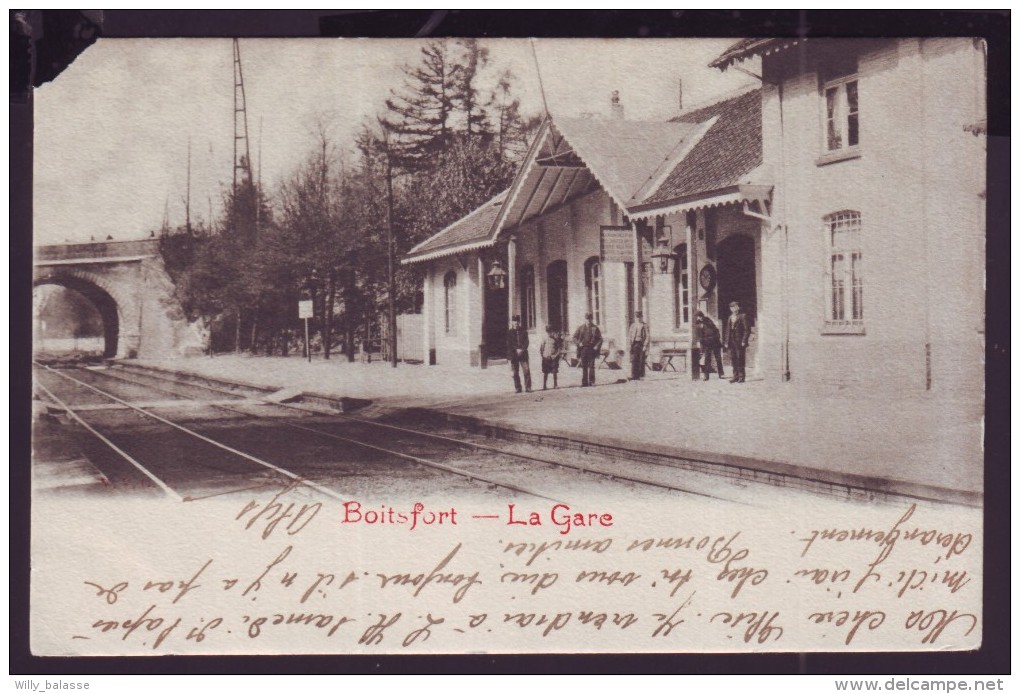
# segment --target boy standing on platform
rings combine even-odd
[[[541,342],[539,349],[542,362],[543,384],[543,390],[547,390],[547,381],[550,374],[553,376],[554,389],[558,387],[558,367],[562,353],[562,340],[554,331],[552,325],[546,325],[546,337]]]

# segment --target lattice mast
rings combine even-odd
[[[242,65],[238,39],[234,38],[233,43],[234,113],[234,151],[233,186],[236,191],[238,184],[238,174],[241,173],[241,182],[250,185],[253,181],[252,175],[245,93]]]

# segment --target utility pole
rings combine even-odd
[[[234,127],[233,146],[233,194],[236,200],[238,193],[238,172],[241,172],[241,186],[247,190],[253,183],[251,164],[243,73],[238,39],[234,38],[232,43],[233,47],[233,123]],[[242,306],[236,304],[235,312],[234,351],[239,353],[242,316]]]
[[[257,184],[255,189],[256,193],[255,200],[255,226],[257,232],[260,229],[261,217],[261,197],[262,175],[262,130],[263,120],[261,114],[259,120],[258,145],[258,173]]]
[[[234,161],[233,184],[235,191],[238,184],[238,171],[241,171],[243,178],[242,182],[252,183],[251,161],[248,134],[245,91],[243,80],[243,73],[238,39],[233,38],[234,111]]]
[[[189,136],[188,145],[187,168],[186,201],[185,199],[186,211],[186,232],[190,235],[192,231],[190,213],[191,191],[191,140]]]
[[[393,179],[392,160],[388,135],[384,128],[383,133],[386,158],[387,215],[388,296],[388,326],[390,346],[390,361],[393,368],[397,368],[397,332],[395,298],[396,286],[395,282],[393,216]]]

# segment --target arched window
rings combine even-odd
[[[533,265],[528,264],[521,269],[520,276],[520,289],[522,325],[527,329],[535,329],[537,320],[536,315],[535,278],[534,269]]]
[[[586,261],[584,266],[587,297],[587,304],[588,312],[593,315],[593,320],[596,325],[601,325],[601,285],[602,284],[600,259],[596,256],[592,256]]]
[[[674,248],[676,258],[673,281],[674,287],[673,295],[674,311],[674,329],[680,330],[690,324],[690,280],[689,275],[687,245],[682,243]]]
[[[827,276],[827,329],[839,332],[860,332],[863,328],[863,277],[861,215],[858,211],[845,210],[824,217],[824,226],[828,251]]]
[[[444,322],[446,334],[454,334],[456,330],[456,289],[457,279],[455,271],[449,271],[444,278]]]

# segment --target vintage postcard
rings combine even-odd
[[[958,651],[980,648],[983,636],[986,49],[981,39],[900,37],[875,39],[482,40],[100,39],[35,95],[31,648],[36,656],[306,654],[699,653]]]

